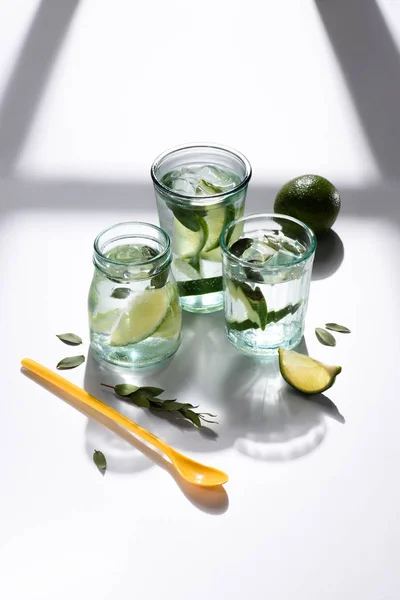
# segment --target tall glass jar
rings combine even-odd
[[[129,222],[115,225],[103,231],[95,238],[93,259],[94,265],[94,274],[89,293],[89,317],[91,346],[94,353],[102,359],[116,365],[130,367],[141,367],[160,362],[174,354],[179,347],[181,334],[181,310],[177,285],[170,268],[172,259],[169,236],[161,229],[151,224],[137,222]]]
[[[242,154],[224,147],[218,147],[205,144],[181,146],[163,153],[154,162],[151,169],[161,227],[167,231],[172,240],[173,262],[173,271],[178,284],[182,307],[188,311],[198,313],[208,313],[221,309],[223,305],[221,252],[219,240],[222,230],[234,220],[243,215],[248,183],[251,177],[251,167],[248,161]]]

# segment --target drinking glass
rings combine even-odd
[[[231,149],[203,144],[178,147],[163,153],[154,162],[151,168],[160,223],[161,227],[169,234],[172,243],[173,261],[172,268],[177,281],[183,309],[197,313],[208,313],[221,309],[223,305],[221,252],[219,240],[222,229],[243,214],[247,189],[251,174],[251,167],[247,159],[241,154]]]
[[[224,300],[227,336],[231,343],[239,349],[252,354],[274,354],[280,346],[287,349],[297,345],[303,335],[309,292],[312,267],[316,246],[316,239],[312,230],[299,220],[284,215],[274,214],[257,214],[238,219],[226,226],[221,236],[221,246],[223,258]]]

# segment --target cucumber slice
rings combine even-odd
[[[227,282],[227,288],[229,293],[234,300],[241,302],[244,306],[247,316],[247,320],[257,324],[263,331],[268,323],[268,314],[266,301],[259,287],[257,287],[253,290],[249,285],[243,282],[235,281],[228,279]]]

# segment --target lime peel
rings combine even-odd
[[[110,346],[124,346],[136,343],[145,339],[152,335],[159,327],[165,319],[170,303],[170,297],[168,291],[168,285],[163,288],[159,288],[152,290],[146,290],[141,294],[133,299],[129,305],[127,310],[122,312],[121,316],[111,334],[110,341]]]
[[[278,348],[279,358],[279,366],[282,376],[288,384],[297,390],[309,395],[314,394],[318,394],[328,389],[334,384],[337,375],[341,373],[342,369],[340,366],[329,366],[310,357],[290,350]]]

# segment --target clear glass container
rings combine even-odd
[[[173,261],[172,268],[178,284],[182,308],[188,311],[198,313],[208,313],[221,309],[223,305],[221,252],[219,240],[223,228],[237,218],[243,215],[248,184],[251,177],[251,167],[248,161],[242,154],[224,147],[218,147],[205,144],[178,147],[163,153],[154,162],[151,169],[161,227],[169,234],[172,243]]]
[[[94,264],[94,274],[90,289],[88,302],[91,346],[94,353],[100,358],[115,365],[129,367],[142,367],[163,361],[175,353],[180,344],[181,330],[181,309],[177,285],[171,270],[171,262],[172,258],[169,237],[161,228],[150,224],[138,222],[129,222],[115,225],[101,232],[95,239],[93,260]]]
[[[277,214],[258,214],[238,219],[225,228],[221,237],[221,247],[223,256],[224,300],[227,336],[231,343],[239,349],[252,354],[266,355],[275,353],[280,346],[287,349],[297,345],[302,338],[308,301],[312,267],[316,248],[316,239],[314,233],[302,222],[293,218]]]

